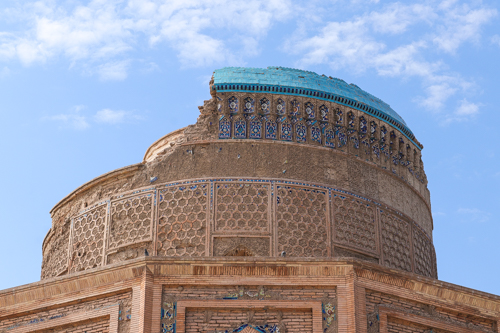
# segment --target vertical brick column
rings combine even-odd
[[[153,275],[146,266],[143,273],[139,284],[134,286],[132,292],[132,318],[130,331],[133,332],[144,333],[148,333],[152,332],[153,304],[154,288],[153,279]]]
[[[347,273],[344,284],[339,284],[337,287],[337,295],[338,299],[337,303],[338,311],[338,333],[357,333],[356,311],[355,292],[355,274],[353,269],[351,268],[349,272]]]
[[[367,320],[366,301],[366,297],[365,288],[361,286],[355,281],[355,298],[356,318],[357,332],[362,333],[367,333],[367,324],[368,318]]]
[[[151,323],[151,332],[153,333],[160,332],[161,328],[161,318],[162,296],[162,284],[155,284],[152,288],[152,299],[150,303],[152,307],[151,314],[152,318]]]

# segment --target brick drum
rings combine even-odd
[[[164,136],[148,147],[142,162],[98,176],[66,196],[51,211],[52,225],[42,244],[43,259],[40,282],[0,291],[0,333],[40,332],[173,333],[195,332],[212,333],[242,333],[439,332],[500,332],[500,297],[438,281],[429,193],[422,158],[422,146],[401,117],[386,103],[359,88],[340,79],[288,68],[270,67],[265,69],[227,68],[216,70],[210,83],[210,98],[201,107],[197,123]]]

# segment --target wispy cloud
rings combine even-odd
[[[142,119],[144,118],[130,111],[103,109],[98,111],[93,114],[86,114],[81,111],[87,108],[84,106],[80,105],[74,107],[67,113],[45,117],[42,119],[52,121],[58,124],[60,128],[64,128],[76,130],[85,130],[91,127],[92,124],[111,125],[115,125],[123,123],[131,123]]]
[[[459,93],[472,92],[476,86],[474,81],[450,70],[440,55],[448,53],[453,54],[466,43],[471,42],[477,43],[480,39],[482,28],[497,15],[497,10],[486,7],[477,2],[475,7],[464,2],[452,1],[434,1],[430,0],[417,4],[390,3],[380,9],[342,21],[327,21],[320,30],[312,35],[305,34],[302,38],[292,38],[287,43],[287,49],[300,56],[299,66],[304,67],[325,63],[335,69],[348,68],[359,74],[374,69],[378,75],[405,79],[414,77],[420,79],[425,94],[414,99],[423,107],[430,110],[441,117],[445,122],[450,118],[450,111],[445,111],[448,101]],[[474,108],[471,103],[463,103],[458,109],[451,112],[456,118],[465,119],[480,109]],[[392,40],[390,36],[399,36]]]
[[[86,107],[79,105],[74,107],[67,113],[63,114],[59,114],[51,116],[46,117],[42,118],[46,120],[52,121],[58,124],[60,128],[65,128],[77,130],[84,130],[89,128],[90,126],[86,116],[80,112]]]
[[[117,124],[135,120],[139,120],[143,118],[129,111],[105,109],[104,109],[99,111],[94,115],[94,119],[97,123],[106,124]]]
[[[0,60],[17,59],[27,66],[37,63],[42,63],[59,56],[67,58],[73,66],[83,63],[103,80],[122,80],[126,78],[130,62],[130,52],[139,47],[153,47],[160,43],[165,43],[175,50],[180,61],[185,66],[191,67],[211,65],[215,63],[241,63],[243,58],[258,53],[258,41],[265,36],[272,25],[290,18],[294,5],[290,0],[252,0],[244,1],[218,0],[209,2],[201,0],[139,0],[111,1],[93,0],[84,5],[77,2],[60,3],[54,0],[40,0],[17,8],[15,17],[30,28],[14,33],[0,31]],[[228,35],[226,31],[231,31],[235,36]]]
[[[460,208],[456,211],[462,218],[465,222],[471,222],[484,223],[490,220],[491,216],[491,214],[487,212],[480,210],[476,208]]]
[[[500,35],[494,35],[491,40],[492,43],[500,47]]]

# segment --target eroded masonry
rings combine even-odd
[[[248,332],[329,332],[499,332],[500,297],[438,281],[429,193],[421,155],[422,147],[402,118],[387,104],[353,84],[310,72],[278,67],[260,68],[226,68],[215,71],[210,86],[211,99],[203,103],[197,123],[164,136],[147,149],[143,162],[107,173],[83,185],[59,202],[51,211],[53,223],[43,242],[42,281],[0,292],[0,332]]]

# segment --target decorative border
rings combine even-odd
[[[272,94],[289,95],[313,98],[320,100],[328,101],[343,105],[366,113],[385,122],[386,123],[399,129],[403,135],[413,143],[420,150],[422,150],[422,146],[415,141],[415,137],[410,129],[399,121],[382,111],[349,98],[332,93],[328,93],[318,90],[309,89],[284,86],[267,85],[259,84],[216,84],[211,87],[218,92],[244,92],[251,93],[260,92]]]
[[[109,326],[109,333],[118,333],[119,309],[119,303],[111,305],[89,311],[74,313],[64,316],[56,316],[52,317],[47,320],[41,320],[34,322],[30,322],[20,326],[14,327],[8,327],[5,329],[11,333],[19,333],[38,332],[56,328],[61,326],[77,324],[80,322],[84,322],[95,319],[102,318],[108,318]]]
[[[270,238],[270,248],[271,256],[278,257],[278,250],[276,214],[276,193],[278,186],[295,186],[312,190],[316,189],[324,192],[327,205],[326,220],[328,233],[327,242],[327,251],[329,258],[334,254],[336,246],[378,259],[380,264],[384,267],[381,240],[380,210],[386,210],[404,220],[410,224],[412,234],[416,228],[424,234],[432,249],[430,258],[432,266],[430,270],[433,278],[437,278],[437,270],[435,266],[435,252],[431,237],[415,222],[407,216],[384,204],[351,192],[325,185],[282,179],[250,178],[202,178],[159,184],[155,186],[123,193],[94,205],[90,209],[86,209],[73,218],[71,223],[70,240],[68,247],[68,272],[71,268],[71,253],[73,234],[74,220],[89,211],[105,204],[107,205],[107,214],[105,218],[106,225],[103,246],[103,260],[102,265],[106,264],[108,252],[108,242],[110,223],[110,211],[111,199],[115,201],[123,198],[128,198],[136,194],[152,194],[154,204],[153,211],[152,231],[153,235],[152,244],[154,249],[152,255],[156,257],[158,217],[158,191],[175,186],[188,187],[200,184],[205,184],[210,187],[207,191],[207,212],[206,228],[207,232],[205,256],[213,256],[213,237],[219,237],[230,236],[230,234],[222,233],[215,234],[212,229],[215,218],[215,208],[214,187],[218,183],[259,183],[268,184],[270,192],[268,212],[270,226],[269,231],[270,235],[264,235]],[[343,197],[348,196],[366,201],[368,203],[373,204],[376,211],[376,241],[377,253],[368,252],[361,249],[344,244],[337,244],[334,237],[334,229],[333,217],[332,200],[335,195]],[[410,253],[413,271],[415,271],[413,237],[411,237]],[[262,237],[265,233],[252,233],[247,236]]]

